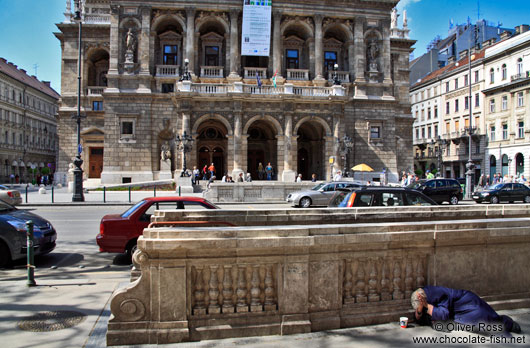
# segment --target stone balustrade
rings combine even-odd
[[[256,79],[256,75],[258,75],[262,80],[267,78],[267,68],[266,68],[244,67],[244,78],[247,79]]]
[[[159,77],[179,77],[179,73],[180,67],[177,65],[157,65],[156,68],[156,76]]]
[[[350,83],[350,75],[348,71],[336,71],[338,78],[341,82],[342,83]],[[334,74],[336,72],[332,71],[328,71],[328,80],[333,80]]]
[[[101,86],[88,86],[86,90],[86,95],[89,96],[100,96],[103,94],[104,90],[107,87]]]
[[[221,66],[201,66],[200,69],[201,73],[200,76],[202,77],[215,78],[224,78],[224,68]]]
[[[210,189],[205,193],[204,197],[213,202],[244,202],[267,201],[284,201],[287,197],[289,193],[304,190],[309,190],[316,185],[312,182],[298,183],[253,182],[251,183],[218,183],[211,185]]]
[[[309,79],[309,70],[305,69],[287,69],[287,80],[291,80],[308,81]]]
[[[87,24],[110,24],[110,22],[111,16],[106,14],[85,14],[84,17],[84,23]]]
[[[523,210],[526,217],[510,218],[472,219],[453,221],[436,220],[436,210],[432,219],[418,222],[402,221],[348,224],[276,225],[232,227],[148,227],[138,241],[138,250],[134,256],[135,265],[141,269],[141,278],[114,293],[111,302],[112,317],[108,324],[107,345],[142,344],[160,344],[184,341],[246,336],[299,333],[396,321],[402,315],[412,315],[410,296],[413,290],[428,283],[472,290],[504,307],[530,305],[528,290],[530,279],[527,271],[530,248],[530,219],[527,208]],[[154,219],[174,218],[173,213],[157,211]]]

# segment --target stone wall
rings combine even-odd
[[[327,225],[323,224],[279,226],[279,221],[260,226],[193,228],[149,227],[138,241],[139,250],[134,256],[134,262],[141,270],[141,278],[114,293],[111,303],[112,318],[109,323],[107,341],[109,345],[136,344],[155,344],[231,337],[299,333],[394,321],[401,315],[411,315],[410,294],[416,288],[427,284],[469,289],[489,299],[511,299],[511,304],[528,306],[530,279],[526,272],[530,247],[530,217],[526,209],[526,217],[495,219],[472,219],[457,221],[436,221],[436,211],[431,211],[434,217],[426,222],[394,222]],[[158,211],[156,220],[173,219],[172,212],[165,216]]]
[[[259,182],[243,183],[238,182],[232,183],[220,183],[212,184],[210,190],[205,191],[204,197],[213,202],[246,202],[269,201],[285,201],[289,193],[301,191],[309,190],[317,184],[312,182],[294,183],[280,183],[257,181]]]

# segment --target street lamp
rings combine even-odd
[[[75,166],[73,171],[74,175],[74,187],[72,199],[73,202],[84,202],[83,185],[83,171],[81,168],[83,161],[81,158],[81,135],[80,137],[82,115],[81,114],[81,74],[82,42],[82,22],[80,0],[74,0],[74,7],[75,15],[74,20],[78,22],[79,26],[78,35],[78,78],[77,105],[77,114],[72,117],[76,119],[77,125],[77,154],[73,162]]]
[[[185,130],[182,136],[177,135],[175,139],[178,148],[183,154],[183,169],[180,176],[183,177],[189,176],[188,175],[186,171],[187,169],[186,158],[186,153],[191,152],[193,140],[192,136],[188,135],[187,134]]]
[[[338,65],[339,64],[335,63],[333,69],[334,73],[333,78],[333,85],[341,85],[341,81],[339,80],[337,71],[338,69]]]
[[[187,57],[184,61],[184,72],[181,77],[180,80],[181,81],[190,81],[191,79],[191,75],[189,71],[189,60]]]
[[[353,147],[353,140],[350,136],[346,135],[344,135],[344,137],[338,142],[342,143],[342,147],[340,151],[341,157],[344,158],[343,165],[344,167],[343,172],[344,176],[348,177],[347,173],[349,172],[349,168],[348,164],[349,160],[349,153]]]
[[[445,149],[447,145],[447,141],[439,136],[438,136],[435,142],[434,138],[431,142],[433,146],[437,143],[437,147],[435,155],[437,156],[437,177],[443,177],[441,163],[442,165],[442,154]]]

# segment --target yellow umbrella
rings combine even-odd
[[[361,164],[359,164],[351,168],[353,171],[370,172],[374,171],[371,167],[363,163]]]

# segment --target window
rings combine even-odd
[[[432,138],[432,131],[431,127],[428,127],[428,138]]]
[[[450,88],[449,86],[449,82],[446,82],[446,92],[449,92]]]
[[[465,110],[468,110],[469,108],[469,98],[467,95],[465,98]]]
[[[205,65],[208,66],[219,66],[219,47],[217,46],[206,46],[205,49]]]
[[[478,70],[474,72],[475,77],[474,79],[475,83],[478,83],[479,79],[479,72]]]
[[[468,86],[469,82],[469,77],[470,76],[466,75],[464,77],[464,85],[467,86]]]
[[[422,128],[422,138],[425,139],[425,128]]]
[[[128,116],[130,117],[125,117],[121,118],[120,116],[120,141],[128,142],[132,141],[135,142],[136,136],[136,117],[132,117]]]
[[[416,128],[416,139],[419,139],[419,128]]]
[[[502,136],[503,140],[507,140],[508,138],[508,126],[507,124],[503,124],[502,127]]]
[[[454,83],[455,87],[455,90],[458,89],[458,79],[459,78],[455,79]]]
[[[450,114],[450,103],[448,102],[446,102],[446,114]]]
[[[324,66],[327,71],[333,71],[335,63],[336,65],[337,63],[337,53],[333,51],[328,51],[324,52]]]
[[[459,110],[459,101],[457,98],[455,101],[455,112],[458,112]]]
[[[163,60],[163,64],[166,65],[178,65],[178,58],[177,54],[178,50],[177,49],[177,45],[164,45]]]
[[[95,111],[103,111],[103,101],[93,101],[92,104],[93,104],[92,106],[92,110]]]
[[[296,49],[289,49],[287,50],[286,51],[286,61],[287,69],[299,69],[299,51]]]
[[[477,92],[477,94],[475,94],[475,107],[479,107],[480,105],[480,96]]]
[[[475,150],[475,154],[478,154],[476,155],[480,154],[480,150],[481,150],[480,146],[480,142],[477,142],[476,145]]]
[[[438,108],[436,105],[434,108],[434,118],[438,118]]]
[[[134,123],[129,121],[124,121],[123,123],[122,121],[121,134],[124,135],[132,135],[133,133],[133,127]]]
[[[438,125],[435,125],[434,128],[434,137],[438,137],[439,133]]]
[[[430,120],[431,118],[431,108],[428,108],[427,111],[427,119]]]
[[[494,113],[495,111],[495,101],[496,100],[492,99],[490,101],[490,113]]]
[[[448,133],[450,133],[451,129],[450,126],[450,122],[446,122],[445,126],[446,126],[445,132]]]
[[[490,84],[493,84],[494,82],[494,70],[492,67],[490,70]]]
[[[380,132],[381,128],[380,126],[371,126],[370,129],[370,138],[373,139],[379,139],[381,136]]]
[[[517,61],[517,73],[519,76],[523,75],[523,63],[522,58],[519,58]]]
[[[163,83],[162,86],[162,93],[170,93],[174,92],[174,84],[168,83]]]
[[[507,96],[503,96],[502,98],[501,109],[503,110],[507,110],[508,106],[508,101]]]
[[[502,76],[502,80],[506,80],[507,78],[507,69],[506,64],[503,64],[501,68]]]
[[[524,94],[523,92],[519,92],[517,95],[517,106],[519,107],[523,107],[524,105]]]
[[[525,122],[522,121],[518,122],[518,138],[524,138],[524,123]]]

